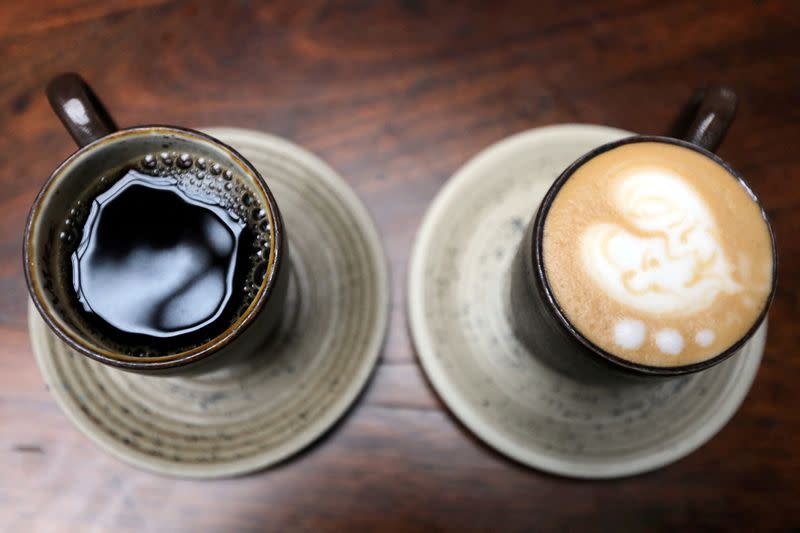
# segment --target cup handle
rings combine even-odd
[[[117,126],[100,100],[81,76],[76,73],[63,73],[52,79],[46,87],[46,92],[50,105],[80,148],[117,130]]]
[[[670,130],[670,136],[682,139],[697,145],[711,152],[715,151],[722,142],[728,129],[733,121],[738,103],[738,98],[731,88],[721,86],[712,86],[696,91],[684,107],[674,122]]]

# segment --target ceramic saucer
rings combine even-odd
[[[292,270],[286,313],[277,333],[262,348],[266,357],[250,357],[245,363],[196,378],[149,377],[118,371],[72,352],[50,332],[32,305],[29,310],[29,323],[34,353],[45,381],[61,407],[80,430],[109,453],[133,465],[162,474],[196,478],[214,478],[241,474],[264,468],[294,454],[319,437],[343,415],[365,385],[378,358],[388,320],[389,292],[387,265],[376,228],[364,207],[349,187],[327,164],[303,149],[282,139],[254,131],[217,127],[206,132],[237,149],[259,169],[275,195],[289,232],[289,248]]]
[[[684,457],[715,435],[737,410],[751,386],[764,349],[766,325],[757,332],[741,354],[705,372],[680,379],[620,389],[580,385],[539,363],[513,336],[504,311],[503,290],[511,260],[527,224],[552,181],[573,161],[596,146],[633,134],[627,131],[590,125],[563,125],[535,129],[507,138],[477,155],[452,177],[429,208],[419,232],[411,262],[408,300],[411,330],[419,358],[434,388],[455,415],[477,436],[498,451],[526,465],[560,475],[585,478],[608,478],[630,475],[655,469]]]

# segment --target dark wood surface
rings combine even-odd
[[[798,336],[800,243],[800,1],[662,1],[423,2],[208,2],[64,0],[48,2],[4,2],[0,7],[0,475],[0,531],[195,531],[672,530],[676,529],[791,530],[800,527],[800,421]],[[50,76],[65,70],[79,70],[93,84],[120,124],[169,123],[190,126],[231,125],[265,130],[301,143],[331,163],[359,193],[378,221],[392,265],[393,302],[389,340],[368,390],[343,422],[310,450],[274,469],[240,479],[212,482],[165,479],[136,470],[102,453],[70,424],[43,386],[32,356],[26,329],[26,292],[21,271],[21,239],[26,212],[48,173],[75,148],[46,102],[43,89]],[[541,125],[568,122],[602,123],[645,133],[662,133],[693,87],[715,82],[729,83],[741,96],[740,114],[719,153],[750,179],[771,215],[780,253],[779,288],[771,314],[767,352],[752,390],[739,412],[717,437],[690,456],[657,472],[613,482],[578,482],[541,474],[504,459],[473,438],[444,408],[418,368],[404,315],[407,261],[422,214],[446,179],[474,153],[507,135]]]

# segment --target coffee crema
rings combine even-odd
[[[546,215],[542,247],[546,278],[559,305],[574,328],[599,347],[630,362],[657,367],[680,366],[700,362],[722,353],[745,335],[764,309],[772,286],[773,254],[769,229],[753,196],[722,165],[692,149],[660,142],[627,143],[595,156],[573,172],[556,195]]]

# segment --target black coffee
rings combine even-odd
[[[218,335],[238,318],[256,293],[267,270],[271,238],[266,210],[254,200],[255,195],[229,171],[202,159],[195,162],[188,156],[163,153],[160,159],[152,156],[118,171],[113,179],[99,178],[99,185],[71,211],[72,218],[61,235],[61,242],[67,245],[63,255],[82,317],[113,347],[134,355],[159,355],[196,346]],[[90,206],[84,214],[81,206]]]

